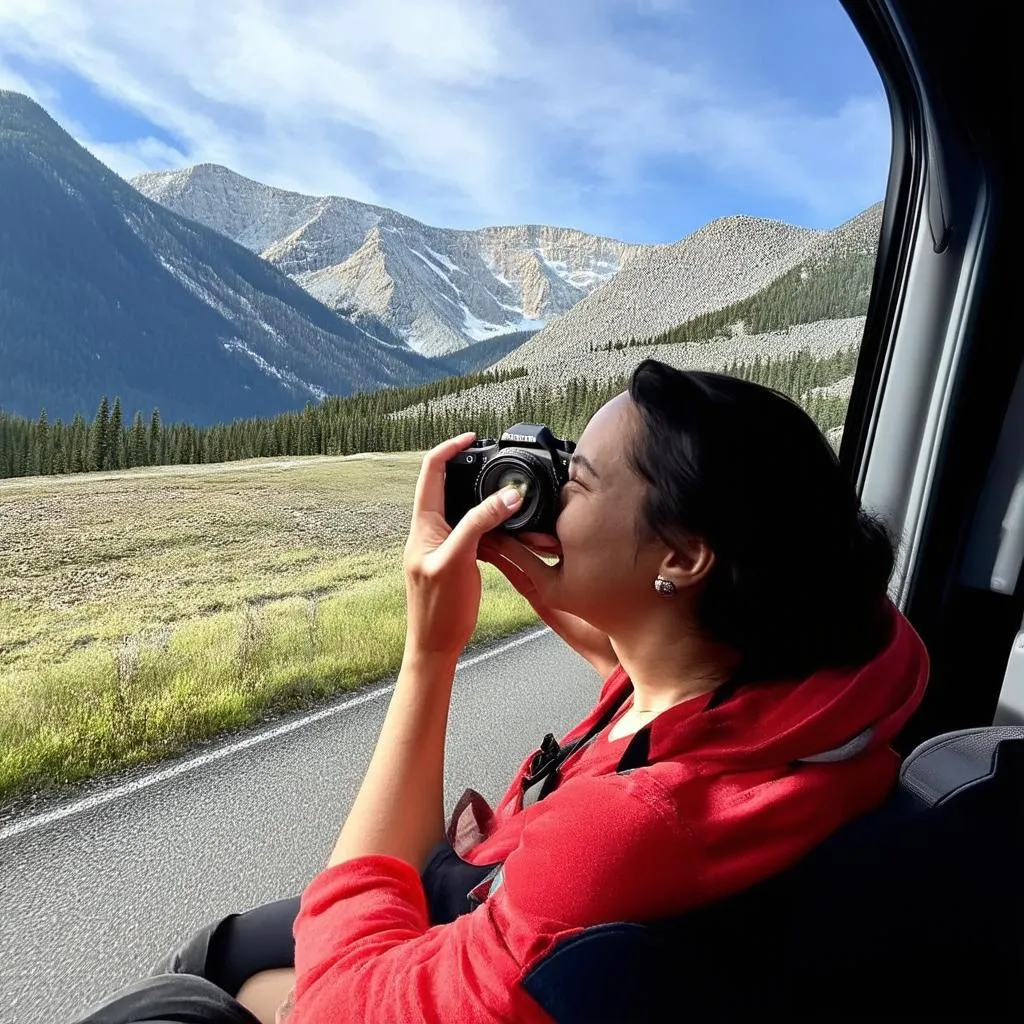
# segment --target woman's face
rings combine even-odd
[[[632,468],[628,455],[642,426],[641,416],[625,391],[607,403],[592,417],[579,440],[569,469],[570,480],[562,490],[562,507],[555,529],[563,554],[548,598],[555,607],[579,616],[607,632],[650,607],[651,598],[658,599],[652,585],[668,549],[661,540],[649,537],[642,526],[641,509],[648,485]]]

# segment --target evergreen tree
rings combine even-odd
[[[110,414],[108,397],[104,395],[92,426],[88,460],[88,469],[92,471],[104,470],[109,467],[108,458],[110,423]]]
[[[136,412],[131,434],[131,439],[129,449],[128,462],[129,466],[143,466],[148,465],[148,447],[145,424],[141,410]]]
[[[81,414],[76,414],[71,426],[69,471],[73,473],[85,472],[89,467],[88,444],[88,428]]]
[[[91,428],[79,414],[68,427],[29,421],[0,414],[0,476],[19,475],[27,471],[74,472],[127,465],[202,463],[278,455],[347,454],[363,451],[421,450],[470,428],[482,436],[494,436],[516,421],[547,423],[557,435],[576,439],[597,408],[628,385],[626,375],[610,380],[568,379],[556,386],[532,383],[523,370],[437,381],[416,387],[331,398],[300,411],[266,419],[253,418],[202,428],[180,423],[164,427],[154,409],[147,430],[140,412],[128,428],[119,422],[120,401],[111,413],[108,398],[103,399]],[[780,388],[809,410],[823,431],[842,424],[847,400],[833,396],[812,395],[810,391],[849,376],[855,369],[858,349],[853,347],[818,360],[805,350],[784,358],[766,358],[759,353],[746,363],[733,360],[725,369],[731,375]],[[501,403],[465,411],[453,410],[440,400],[490,382],[513,382]],[[116,424],[120,438],[114,442]]]
[[[13,477],[13,450],[11,437],[12,431],[12,422],[0,412],[0,477]]]
[[[50,432],[46,411],[44,407],[35,426],[34,435],[34,442],[32,446],[32,474],[37,475],[50,474],[51,452],[50,447],[51,443]]]
[[[18,458],[16,476],[29,476],[31,464],[31,438],[30,431],[26,429],[22,431],[20,449]]]
[[[123,419],[120,397],[116,397],[110,419],[108,438],[108,467],[114,469],[124,468],[125,459],[124,454]]]
[[[148,464],[153,465],[162,464],[161,441],[161,430],[160,417],[158,409],[154,408],[151,415],[148,439]]]

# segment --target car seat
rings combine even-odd
[[[958,1019],[985,1020],[1019,1019],[1024,995],[1017,991],[1024,955],[1024,727],[992,727],[949,733],[923,743],[904,761],[896,790],[878,810],[847,825],[795,866],[747,891],[668,920],[645,924],[616,923],[593,927],[562,942],[524,978],[524,987],[558,1024],[681,1020],[695,1023],[779,1018],[794,1021]]]

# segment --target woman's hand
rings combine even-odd
[[[328,862],[329,867],[371,854],[395,857],[421,870],[429,852],[444,837],[443,777],[445,740],[456,661],[476,626],[481,594],[481,581],[476,550],[481,537],[509,517],[522,501],[517,491],[509,489],[516,500],[506,505],[500,491],[470,510],[452,530],[444,519],[444,478],[446,462],[471,443],[474,434],[465,434],[436,446],[424,458],[415,494],[411,529],[404,554],[407,601],[407,632],[403,661],[370,764]]]
[[[415,494],[411,529],[404,551],[407,609],[406,654],[412,656],[429,655],[456,660],[471,637],[477,621],[481,596],[481,579],[477,559],[477,547],[483,535],[501,524],[517,510],[523,499],[518,491],[510,487],[490,496],[467,513],[453,530],[444,518],[444,479],[446,462],[472,443],[476,434],[466,433],[436,446],[424,458]]]
[[[543,621],[606,679],[619,662],[607,635],[577,616],[551,607],[544,593],[553,580],[556,571],[537,556],[561,556],[561,547],[556,537],[538,533],[521,533],[517,539],[506,533],[499,532],[481,538],[478,558],[497,567],[518,592],[525,597]]]

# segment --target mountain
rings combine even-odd
[[[642,359],[655,358],[681,368],[722,371],[737,365],[787,365],[795,358],[823,361],[850,358],[860,345],[877,253],[883,204],[879,203],[832,231],[814,231],[750,217],[733,217],[712,222],[676,244],[639,252],[621,273],[558,320],[492,365],[494,371],[520,371],[513,380],[486,383],[447,394],[429,404],[433,412],[472,416],[481,411],[506,410],[514,419],[523,394],[552,395],[577,377],[600,389],[608,382],[626,379]],[[844,371],[817,393],[847,398],[849,383]],[[416,404],[393,415],[415,417],[423,408]],[[831,429],[830,438],[838,439],[838,429]]]
[[[202,164],[181,171],[144,174],[131,180],[140,192],[169,209],[213,229],[256,252],[334,310],[359,321],[383,322],[416,352],[440,357],[494,337],[541,328],[613,278],[642,247],[569,229],[539,226],[491,227],[475,230],[433,228],[395,211],[339,197],[312,197],[263,185],[217,165]]]
[[[119,395],[126,413],[158,407],[165,421],[181,419],[204,424],[295,409],[328,393],[344,394],[386,386],[414,384],[446,375],[448,370],[413,353],[383,325],[366,319],[359,326],[328,309],[281,272],[240,245],[149,200],[91,156],[28,97],[0,91],[0,408],[35,418],[44,406],[50,418],[94,414],[101,394]]]
[[[694,345],[735,340],[744,351],[777,334],[810,343],[820,335],[826,350],[850,341],[850,324],[865,314],[876,256],[882,208],[880,202],[832,231],[817,231],[752,217],[731,217],[713,221],[673,245],[642,251],[614,279],[494,365],[499,368],[525,367],[533,376],[553,383],[572,375],[607,376],[623,372],[623,365],[650,356],[686,366],[746,357],[727,347],[698,353]]]
[[[699,314],[709,312],[752,293],[790,268],[820,234],[816,231],[747,216],[735,216],[712,221],[675,244],[645,249],[614,280],[579,303],[576,307],[505,359],[501,365],[514,363],[529,367],[558,363],[574,354],[609,342],[651,336],[670,329]]]
[[[507,354],[522,345],[534,335],[536,331],[524,331],[495,336],[491,339],[480,341],[467,348],[445,355],[441,361],[456,376],[460,376],[483,371]]]
[[[880,231],[882,207],[879,203],[840,227],[819,237],[790,269],[750,296],[710,312],[702,313],[669,330],[647,339],[632,339],[628,346],[724,340],[742,335],[789,329],[795,325],[864,315],[867,309],[877,256],[877,241]]]

